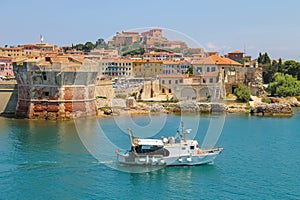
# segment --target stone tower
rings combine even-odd
[[[97,77],[97,68],[98,64],[92,61],[85,60],[82,58],[76,58],[64,56],[59,56],[55,57],[44,57],[20,60],[15,61],[13,64],[14,72],[18,85],[18,102],[16,110],[16,117],[35,119],[70,119],[78,117],[93,116],[97,115],[97,110],[95,100],[95,85]]]

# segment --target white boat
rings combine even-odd
[[[129,129],[129,133],[131,142],[131,150],[124,151],[118,150],[116,151],[118,162],[122,164],[131,165],[164,165],[168,166],[185,165],[200,165],[205,164],[212,163],[218,154],[220,154],[223,148],[200,149],[199,145],[197,140],[190,140],[186,139],[186,135],[190,133],[191,129],[184,130],[182,122],[178,137],[169,137],[167,138],[163,137],[160,139],[148,139],[134,138],[132,130]]]

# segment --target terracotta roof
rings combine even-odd
[[[227,54],[243,54],[245,53],[238,50],[236,50]]]
[[[228,58],[221,57],[216,55],[212,55],[212,56],[202,59],[204,60],[198,61],[192,64],[205,65],[224,65],[237,66],[241,66],[243,65],[235,61]]]
[[[163,63],[163,61],[155,60],[133,60],[133,63]]]
[[[173,63],[173,65],[180,64],[180,61],[171,61],[165,60],[167,61],[163,61],[163,65],[164,64],[172,65]]]

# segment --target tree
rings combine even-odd
[[[103,38],[99,38],[96,42],[95,44],[95,48],[100,49],[102,48],[107,49],[108,47],[108,46],[104,39]]]
[[[287,74],[280,73],[276,73],[273,78],[275,80],[269,84],[268,89],[270,91],[272,96],[286,97],[287,96],[298,96],[300,93],[300,81],[299,81],[291,75]]]
[[[293,60],[289,60],[285,62],[282,70],[283,73],[291,75],[299,80],[300,80],[300,63],[297,62]]]
[[[240,84],[242,85],[238,85],[240,86],[234,90],[234,94],[236,95],[238,100],[244,102],[248,102],[250,100],[251,96],[251,92],[249,88],[243,84]]]
[[[185,73],[191,75],[193,75],[193,66],[190,66]]]
[[[84,45],[82,50],[85,52],[89,52],[95,48],[95,45],[91,42],[86,42]]]

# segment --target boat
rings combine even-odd
[[[198,140],[189,140],[185,137],[193,130],[189,129],[184,131],[184,126],[182,121],[181,124],[181,129],[176,133],[178,133],[176,137],[171,136],[167,138],[163,137],[160,139],[146,139],[138,138],[134,137],[132,129],[128,129],[131,143],[131,150],[116,150],[117,159],[120,164],[129,165],[142,165],[165,166],[179,166],[184,165],[191,166],[196,165],[211,164],[220,153],[222,152],[223,148],[217,148],[203,149],[199,148]]]

